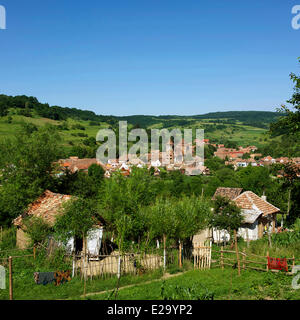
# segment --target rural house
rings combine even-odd
[[[62,212],[63,204],[68,201],[73,197],[73,196],[54,193],[48,190],[42,195],[36,201],[29,206],[26,212],[15,219],[13,223],[17,228],[17,237],[16,241],[18,247],[23,249],[27,247],[30,241],[25,231],[24,232],[25,227],[23,221],[26,217],[30,216],[34,216],[42,218],[45,222],[49,223],[50,227],[54,225],[56,217]],[[95,226],[93,230],[91,230],[87,239],[87,252],[92,255],[97,255],[100,251],[103,233],[103,226],[99,224],[100,225]],[[67,249],[72,252],[74,251],[79,252],[83,250],[83,243],[82,239],[78,239],[70,238],[69,243],[68,241]]]
[[[264,231],[275,232],[276,220],[276,216],[281,210],[267,202],[265,196],[260,197],[251,191],[242,192],[242,188],[221,188],[223,187],[217,189],[212,199],[215,200],[217,196],[226,197],[235,202],[238,207],[241,208],[241,212],[244,219],[244,223],[238,231],[238,235],[242,237],[246,240],[256,240],[263,237]],[[223,230],[221,231],[213,230],[213,237],[216,242],[227,241],[229,240],[229,235],[227,231]]]

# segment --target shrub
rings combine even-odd
[[[50,234],[51,234],[51,229],[50,225],[41,218],[39,217],[32,216],[25,219],[24,220],[24,224],[26,228],[26,232],[30,238],[32,243],[32,245],[34,245],[45,242]]]
[[[16,232],[15,228],[11,228],[9,229],[3,230],[2,236],[2,240],[0,242],[0,250],[5,250],[12,249],[16,247]]]

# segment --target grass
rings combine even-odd
[[[14,264],[13,265],[13,288],[14,300],[36,300],[79,299],[84,292],[84,281],[79,278],[81,277],[74,277],[71,281],[56,287],[54,284],[40,285],[35,284],[33,274],[39,268],[28,267],[29,259],[28,257],[26,262],[24,257],[20,263],[25,267],[22,269]],[[117,284],[117,278],[116,276],[109,278],[100,278],[86,281],[86,293],[99,292],[114,289]],[[157,270],[156,272],[148,273],[140,276],[128,275],[121,277],[120,282],[120,286],[124,286],[143,282],[160,278],[162,274],[161,270]],[[0,290],[0,300],[9,300],[8,277],[8,268],[6,272],[6,290]],[[57,269],[49,269],[46,271],[53,271]]]
[[[292,277],[279,273],[268,273],[244,270],[239,277],[236,269],[226,268],[224,270],[218,269],[212,269],[203,271],[195,270],[189,271],[182,275],[164,281],[162,280],[143,285],[143,284],[120,290],[117,299],[120,300],[163,300],[162,288],[170,295],[177,287],[185,289],[194,287],[197,294],[202,293],[211,292],[216,300],[281,300],[300,299],[300,290],[294,290],[291,286]],[[88,296],[88,300],[101,300],[107,298],[107,294]],[[183,298],[179,295],[176,299],[180,300]]]
[[[217,300],[281,300],[300,299],[300,290],[291,289],[292,276],[287,275],[282,272],[275,273],[271,272],[263,272],[252,270],[242,270],[240,278],[236,269],[227,267],[223,270],[218,267],[218,263],[213,263],[211,270],[193,270],[193,265],[190,261],[184,260],[182,270],[175,262],[166,269],[167,273],[164,277],[161,269],[138,276],[130,275],[121,276],[117,300],[160,300],[168,298],[173,300],[196,299],[207,296],[212,296]],[[41,285],[34,284],[33,273],[37,271],[50,271],[65,270],[70,268],[70,261],[66,260],[58,253],[51,258],[47,257],[44,250],[38,250],[36,260],[32,257],[14,258],[13,263],[14,300],[53,300],[57,299],[68,300],[80,300],[84,299],[93,300],[101,300],[114,299],[114,295],[107,291],[116,289],[117,281],[116,276],[105,278],[95,278],[86,282],[86,290],[87,296],[83,298],[84,288],[84,283],[79,277],[75,277],[69,282],[57,287],[53,284]],[[257,241],[252,243],[248,250],[262,255],[261,250],[265,249],[265,241]],[[9,300],[8,279],[8,269],[6,264],[6,280],[7,288],[0,291],[0,300]],[[11,255],[25,255],[32,254],[32,250],[26,251],[12,251],[2,252],[0,256],[5,257]],[[279,250],[284,253],[285,247],[272,249],[274,254]],[[240,242],[239,246],[241,251],[246,243]],[[106,293],[96,294],[93,293],[105,292]]]

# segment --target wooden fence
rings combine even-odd
[[[274,272],[278,272],[278,270],[269,270],[268,263],[269,251],[266,256],[253,254],[254,253],[249,253],[245,250],[238,252],[239,261],[237,259],[236,251],[230,250],[225,250],[222,246],[220,250],[212,250],[214,258],[211,262],[215,264],[214,266],[218,266],[223,269],[227,266],[232,267],[238,267],[238,262],[239,262],[241,271],[247,269],[267,272],[270,271]],[[288,266],[288,270],[287,274],[291,274],[293,268],[296,264],[300,264],[300,259],[295,259],[295,257],[290,258],[285,258]]]
[[[22,249],[2,250],[0,252],[1,254],[5,256],[6,257],[0,257],[0,265],[3,265],[4,267],[8,267],[9,275],[9,299],[12,300],[13,300],[13,260],[18,258],[33,257],[35,260],[36,256],[36,247],[32,247],[34,248]],[[33,250],[33,254],[23,255],[6,256],[6,253],[16,252],[20,251],[21,252],[27,251],[28,250]]]
[[[126,274],[132,274],[137,275],[142,274],[148,271],[158,269],[165,266],[163,265],[165,260],[163,255],[155,252],[149,253],[130,253],[122,254],[115,252],[109,255],[102,255],[92,256],[88,255],[84,256],[83,254],[73,256],[72,277],[79,274],[85,278],[89,277],[91,279],[95,277],[108,277],[117,275],[117,277]]]
[[[199,269],[201,270],[206,269],[210,269],[211,265],[211,259],[212,249],[211,245],[209,246],[205,246],[201,243],[197,244],[198,243],[194,243],[193,251],[194,259],[194,269]]]

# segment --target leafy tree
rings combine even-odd
[[[62,214],[57,217],[55,223],[54,227],[55,233],[56,238],[65,243],[72,237],[85,238],[94,225],[100,221],[100,217],[97,210],[95,202],[89,199],[75,198],[75,199],[67,201],[63,206]]]
[[[238,273],[240,276],[240,268],[239,255],[237,243],[237,232],[238,228],[242,225],[243,219],[241,213],[241,209],[232,201],[229,198],[218,196],[214,202],[213,210],[213,214],[210,220],[210,225],[218,230],[227,230],[231,237],[233,231],[234,236],[238,267]]]
[[[213,215],[211,216],[210,223],[211,227],[213,227],[219,230],[227,230],[231,235],[233,230],[237,230],[241,225],[243,221],[241,214],[241,209],[237,207],[237,205],[232,201],[230,199],[218,196],[214,202],[213,209]]]
[[[284,135],[299,135],[300,127],[300,77],[291,72],[290,78],[294,84],[294,92],[290,100],[287,101],[288,104],[291,104],[292,109],[288,108],[287,106],[283,105],[281,107],[278,111],[286,114],[287,115],[282,117],[277,121],[270,125],[270,133],[275,136],[283,134]],[[300,56],[299,61],[300,63]]]
[[[273,183],[271,176],[270,178],[269,170],[267,167],[263,167],[247,166],[246,168],[242,168],[238,170],[236,174],[241,186],[244,190],[248,190],[253,192],[259,195],[262,195],[265,190]]]
[[[213,173],[220,169],[225,167],[225,161],[221,159],[218,157],[212,157],[214,158],[205,160],[205,166],[207,166],[211,171]]]
[[[243,153],[242,159],[249,159],[250,158],[250,154],[249,153],[245,153],[244,155]]]
[[[60,138],[55,131],[50,128],[41,128],[40,130],[32,132],[30,135],[23,134],[18,134],[12,138],[0,141],[0,170],[1,168],[0,183],[2,186],[0,192],[0,223],[6,224],[10,224],[12,220],[22,213],[25,208],[47,189],[51,189],[55,180],[52,175],[53,163],[60,156],[60,149],[58,145]]]

